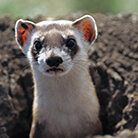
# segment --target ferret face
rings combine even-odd
[[[23,51],[26,55],[33,68],[37,69],[43,74],[47,76],[62,76],[66,74],[72,70],[74,66],[76,66],[81,63],[82,62],[86,61],[87,56],[87,52],[92,44],[95,40],[97,36],[97,28],[94,19],[90,16],[87,15],[74,21],[75,22],[69,21],[45,21],[35,24],[33,22],[21,20],[21,19],[17,21],[15,28],[16,32],[16,40],[19,45]]]
[[[75,57],[75,56],[79,50],[79,46],[78,45],[75,37],[73,33],[71,23],[69,22],[63,22],[59,21],[61,22],[42,22],[38,24],[37,25],[37,31],[34,32],[32,40],[32,43],[28,53],[28,57],[30,62],[34,64],[32,65],[40,70],[39,71],[48,76],[55,76],[63,75],[69,72],[71,69],[73,65],[73,60]]]

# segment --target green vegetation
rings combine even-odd
[[[134,13],[138,14],[138,0],[56,0],[58,1],[54,0],[0,0],[0,16],[3,15],[10,13],[12,16],[13,17],[32,17],[36,15],[40,14],[46,17],[55,16],[60,16],[70,14],[70,13],[86,11],[93,13],[102,13],[106,14],[109,13],[113,14],[124,13]]]

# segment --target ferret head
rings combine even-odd
[[[15,30],[16,40],[18,44],[22,50],[26,55],[33,68],[38,70],[43,74],[47,76],[61,76],[66,74],[73,70],[76,65],[79,69],[81,67],[77,65],[82,63],[87,62],[87,53],[91,46],[94,42],[97,37],[97,27],[95,21],[91,16],[87,15],[86,15],[74,21],[75,22],[69,21],[65,21],[61,20],[57,21],[46,21],[40,22],[36,24],[32,22],[29,21],[25,21],[21,19],[16,22]]]

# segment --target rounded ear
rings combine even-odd
[[[97,28],[96,23],[93,17],[89,15],[86,15],[74,21],[73,26],[77,28],[82,36],[84,37],[84,40],[90,43],[94,43],[95,39],[96,41],[97,35]]]
[[[23,47],[24,43],[27,41],[31,34],[31,33],[35,27],[35,24],[34,23],[29,21],[25,21],[21,19],[20,19],[16,22],[15,29],[15,35],[17,43],[22,47]]]

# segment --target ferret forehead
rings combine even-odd
[[[53,41],[58,41],[60,37],[61,38],[66,39],[69,37],[73,37],[74,36],[74,32],[72,30],[60,31],[56,29],[52,28],[54,29],[52,29],[48,31],[44,31],[46,30],[41,31],[40,29],[36,31],[33,35],[33,40],[48,41],[49,40],[50,41],[55,40]]]
[[[40,30],[44,32],[47,32],[52,30],[55,29],[59,31],[64,31],[72,29],[72,21],[60,20],[58,21],[43,21],[36,24],[38,30]]]

